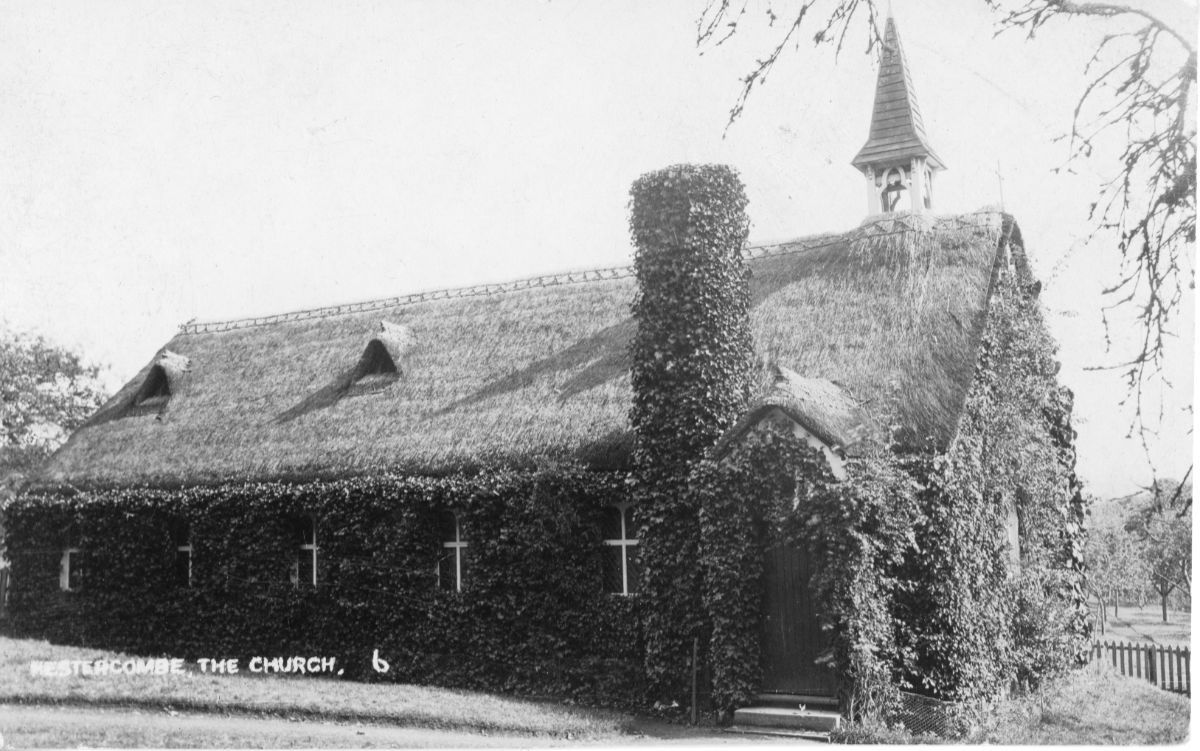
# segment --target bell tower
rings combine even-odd
[[[946,167],[930,146],[918,105],[909,68],[902,47],[894,18],[889,7],[882,49],[869,135],[868,140],[851,162],[866,178],[868,193],[868,214],[903,212],[922,213],[933,208],[933,176]]]

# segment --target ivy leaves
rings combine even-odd
[[[698,505],[688,483],[689,469],[746,408],[753,354],[749,322],[748,272],[741,253],[748,229],[744,188],[735,171],[722,165],[679,165],[641,176],[631,188],[630,233],[637,249],[635,263],[639,288],[632,309],[638,327],[630,348],[633,403],[629,417],[636,436],[634,457],[638,480],[638,505],[634,516],[640,528],[644,596],[656,605],[645,614],[647,651],[646,668],[654,697],[668,701],[684,698],[692,642],[706,630],[700,594]]]
[[[667,470],[697,459],[733,422],[746,406],[753,355],[749,321],[749,273],[741,253],[748,229],[744,189],[735,171],[722,165],[680,165],[642,176],[631,187],[630,231],[635,244],[638,293],[632,308],[638,328],[631,344],[631,380],[635,397],[630,417],[637,436],[636,463],[641,471]]]
[[[769,428],[750,433],[724,462],[699,464],[691,481],[701,505],[701,555],[705,572],[705,603],[712,626],[713,697],[723,712],[749,702],[758,688],[759,635],[755,626],[761,617],[762,553],[777,540],[806,548],[820,564],[810,583],[832,642],[826,661],[842,677],[844,705],[863,718],[894,719],[901,687],[960,702],[994,698],[1014,680],[1032,685],[1076,663],[1088,635],[1082,585],[1085,506],[1075,474],[1070,393],[1055,383],[1054,349],[1021,267],[998,277],[976,372],[953,444],[904,455],[881,449],[853,459],[845,482],[834,482],[823,457],[788,432]],[[1009,510],[1017,511],[1022,528],[1020,569],[1012,567],[1003,526]]]
[[[24,496],[10,508],[8,532],[14,576],[10,611],[15,632],[68,643],[102,646],[138,653],[200,657],[308,653],[339,656],[347,677],[377,679],[368,658],[378,648],[392,666],[385,679],[578,698],[601,704],[634,704],[643,693],[639,600],[603,592],[601,519],[604,508],[628,499],[624,473],[597,473],[566,466],[525,473],[500,469],[468,476],[426,477],[383,475],[301,483],[252,483],[168,489],[126,488]],[[458,511],[467,546],[466,586],[462,592],[439,591],[434,567],[443,550],[438,521],[449,511]],[[298,514],[316,518],[318,586],[294,587],[287,574],[298,548],[285,520]],[[68,533],[89,560],[88,577],[79,592],[59,592],[59,562]],[[193,585],[181,588],[172,577],[176,551],[170,523],[185,518],[191,533]]]

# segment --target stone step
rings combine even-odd
[[[791,738],[801,740],[830,743],[830,736],[828,732],[759,726],[737,725],[732,725],[724,729],[728,733]]]
[[[736,726],[748,726],[782,728],[828,732],[840,727],[841,715],[837,712],[826,710],[754,706],[735,710],[733,721]]]

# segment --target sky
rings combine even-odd
[[[223,320],[632,261],[627,225],[628,188],[640,174],[678,162],[721,162],[738,168],[748,188],[753,242],[852,229],[867,215],[864,178],[848,164],[866,138],[877,69],[859,25],[840,54],[810,45],[811,26],[750,99],[742,118],[725,129],[742,78],[778,38],[753,0],[743,29],[721,47],[696,48],[696,25],[704,0],[440,2],[115,2],[4,2],[0,13],[0,322],[13,329],[41,334],[102,365],[110,389],[126,383],[187,320]],[[1149,481],[1147,455],[1129,432],[1132,416],[1119,373],[1103,369],[1127,354],[1135,328],[1120,313],[1110,320],[1110,350],[1099,310],[1120,266],[1111,240],[1088,240],[1087,208],[1108,164],[1096,159],[1056,172],[1070,157],[1064,134],[1104,23],[1076,21],[1051,25],[1031,40],[1012,32],[995,36],[997,19],[982,0],[893,0],[895,14],[931,142],[948,168],[935,180],[934,211],[953,214],[1001,204],[1020,222],[1062,361],[1061,379],[1075,391],[1080,473],[1091,493],[1120,496]],[[1160,475],[1179,477],[1190,465],[1194,329],[1189,298],[1166,374],[1176,387],[1145,393],[1165,414],[1148,448]],[[1160,0],[1174,12],[1194,12],[1195,0]]]

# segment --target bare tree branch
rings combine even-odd
[[[1076,15],[1112,18],[1126,15],[1139,17],[1154,27],[1175,37],[1179,43],[1194,53],[1195,51],[1192,41],[1159,18],[1144,9],[1125,4],[1102,2],[1073,2],[1069,0],[1030,0],[1025,6],[1018,10],[1010,11],[1002,22],[1008,26],[1027,28],[1030,36],[1046,22],[1059,15]],[[988,5],[998,10],[1003,10],[1000,0],[985,0]]]
[[[1112,232],[1123,262],[1116,282],[1103,291],[1110,299],[1101,313],[1107,332],[1110,310],[1132,306],[1142,329],[1139,351],[1116,366],[1125,371],[1128,399],[1133,398],[1135,429],[1141,434],[1162,415],[1146,415],[1144,385],[1162,373],[1172,319],[1181,303],[1185,286],[1185,261],[1195,237],[1196,158],[1193,126],[1189,125],[1188,113],[1197,76],[1196,49],[1192,40],[1152,13],[1130,4],[1063,0],[1028,0],[1016,10],[1003,10],[1001,0],[985,0],[991,7],[1002,11],[1001,29],[1020,28],[1030,37],[1052,19],[1088,16],[1132,21],[1136,27],[1106,35],[1085,67],[1090,79],[1074,108],[1070,137],[1073,158],[1091,158],[1097,137],[1119,128],[1126,144],[1117,157],[1117,174],[1101,184],[1088,216],[1094,222],[1089,241]],[[1114,50],[1117,57],[1098,70],[1097,64]]]
[[[795,38],[810,9],[821,4],[821,0],[804,0],[787,16],[789,20],[778,42],[766,57],[756,61],[751,71],[741,79],[742,87],[738,97],[730,112],[726,127],[726,133],[743,112],[746,103],[754,88],[765,83],[767,76],[788,46]],[[822,28],[815,32],[813,39],[814,44],[835,43],[835,56],[839,55],[855,14],[861,6],[866,6],[868,17],[867,29],[868,33],[866,52],[871,52],[882,42],[877,26],[878,11],[874,0],[836,0]],[[718,47],[736,33],[743,18],[746,14],[748,0],[743,0],[739,3],[728,0],[709,0],[697,22],[697,47]],[[774,10],[773,4],[767,4],[766,11],[767,23],[774,28],[780,17]]]
[[[1134,352],[1108,368],[1122,369],[1127,390],[1123,404],[1132,404],[1131,430],[1144,438],[1162,418],[1161,399],[1156,413],[1145,402],[1147,384],[1162,377],[1173,324],[1186,290],[1195,287],[1190,251],[1195,241],[1196,154],[1194,122],[1190,119],[1197,76],[1196,45],[1187,32],[1188,21],[1172,25],[1162,6],[1143,7],[1133,2],[1084,2],[1073,0],[981,0],[999,14],[998,31],[1020,30],[1030,39],[1051,21],[1084,17],[1111,22],[1114,30],[1103,38],[1084,67],[1088,80],[1076,103],[1068,135],[1071,161],[1096,158],[1101,139],[1120,139],[1115,158],[1099,171],[1112,175],[1101,182],[1088,210],[1092,227],[1087,241],[1115,242],[1122,262],[1116,279],[1103,291],[1108,299],[1100,311],[1108,352],[1116,346],[1109,330],[1116,310],[1132,310],[1141,332]],[[725,131],[740,117],[753,90],[764,81],[809,14],[825,19],[813,38],[815,45],[836,39],[839,52],[855,13],[865,5],[869,52],[879,44],[877,0],[796,0],[790,4],[778,43],[741,81],[743,87],[731,111]],[[702,48],[719,44],[735,33],[746,15],[748,0],[709,0],[698,24],[697,44]],[[766,12],[772,28],[779,17],[771,3]]]

